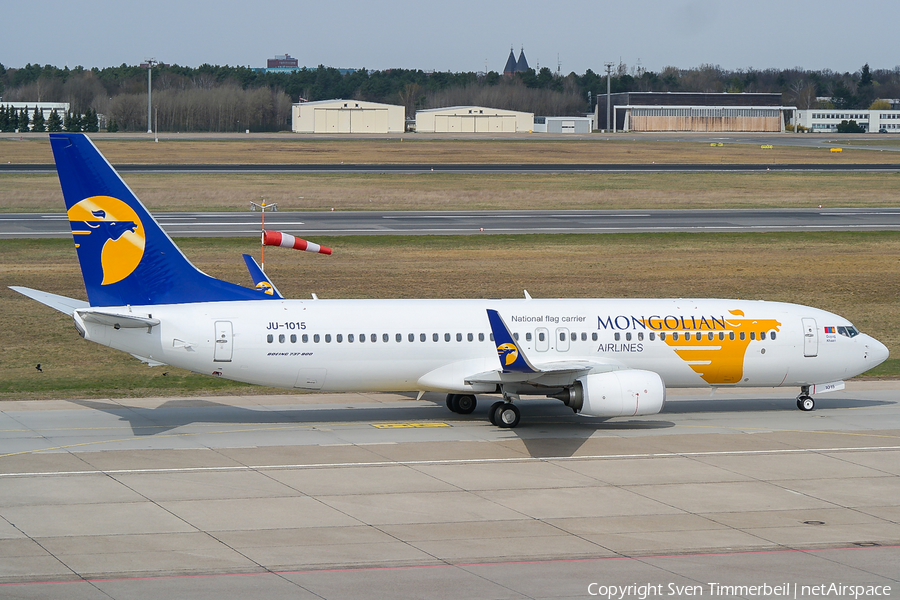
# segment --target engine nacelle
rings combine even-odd
[[[665,385],[658,373],[644,370],[628,369],[588,375],[575,381],[574,385],[562,394],[554,396],[561,399],[578,414],[597,417],[609,417],[651,415],[659,413],[665,405],[666,391]]]

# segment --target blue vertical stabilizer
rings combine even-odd
[[[273,299],[271,295],[210,277],[191,264],[90,140],[83,134],[55,133],[49,135],[90,306],[148,305],[262,299]]]

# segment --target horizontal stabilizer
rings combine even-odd
[[[85,321],[113,327],[117,329],[122,328],[150,328],[160,324],[160,320],[147,316],[98,310],[89,308],[77,310],[77,315]]]
[[[13,290],[28,297],[70,316],[74,315],[75,310],[89,307],[89,303],[85,301],[70,298],[21,286],[8,286]]]

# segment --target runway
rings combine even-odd
[[[428,235],[555,233],[768,232],[835,231],[900,231],[900,208],[813,208],[809,209],[723,209],[631,210],[517,211],[370,211],[273,212],[266,215],[267,228],[299,235],[335,236],[340,235]],[[158,213],[154,215],[169,235],[175,237],[228,237],[257,236],[260,230],[259,213],[243,212],[213,213]],[[66,215],[62,213],[0,213],[0,239],[70,237],[71,233]]]
[[[3,402],[0,407],[0,596],[19,598],[156,598],[160,597],[349,598],[586,598],[603,586],[660,585],[660,595],[687,596],[686,586],[701,586],[704,596],[755,597],[709,586],[787,585],[789,597],[804,597],[802,586],[831,584],[898,587],[900,551],[900,383],[850,382],[845,391],[819,396],[814,413],[797,411],[792,390],[700,391],[673,391],[663,414],[605,421],[578,417],[555,400],[523,400],[521,426],[503,431],[486,423],[487,396],[471,416],[453,415],[436,394],[419,400],[398,394],[289,395],[228,398]]]

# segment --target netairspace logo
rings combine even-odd
[[[811,585],[792,583],[787,582],[773,585],[766,583],[754,585],[728,585],[715,582],[704,585],[653,584],[606,585],[594,582],[588,585],[588,595],[613,600],[622,600],[629,599],[646,600],[652,597],[703,597],[786,598],[794,600],[801,598],[823,598],[827,597],[860,599],[861,598],[891,597],[892,587],[884,585],[849,585],[841,583],[826,583]]]

